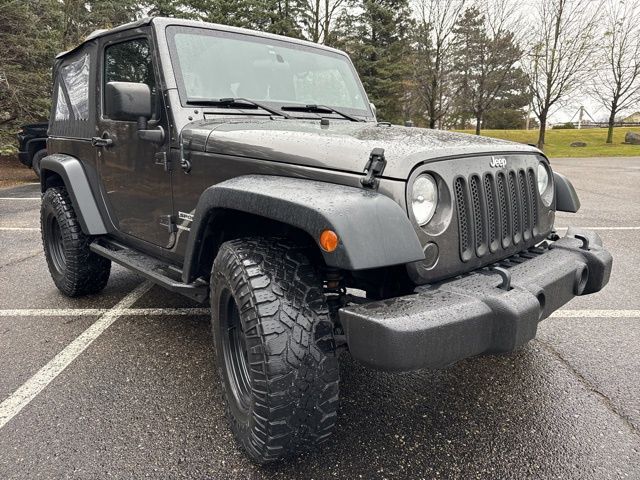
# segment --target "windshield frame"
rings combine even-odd
[[[348,108],[339,106],[329,105],[357,117],[367,120],[374,120],[375,116],[371,108],[370,102],[358,74],[349,57],[346,53],[330,48],[293,39],[291,41],[286,37],[275,38],[271,35],[261,35],[261,32],[239,32],[203,26],[191,26],[171,24],[166,26],[165,35],[171,64],[171,68],[177,88],[181,106],[185,108],[200,107],[207,110],[208,114],[221,114],[228,115],[234,113],[245,115],[256,115],[263,114],[264,110],[259,109],[227,108],[212,107],[202,103],[195,103],[188,97],[184,83],[179,57],[174,39],[177,33],[190,33],[231,38],[251,37],[251,41],[268,44],[282,44],[289,48],[338,57],[346,63],[354,78],[357,87],[365,105],[365,110]],[[291,101],[283,102],[276,102],[260,99],[254,99],[277,110],[284,105],[297,105],[304,106],[305,104]],[[318,114],[311,114],[304,112],[285,112],[292,118],[318,118]],[[329,113],[323,116],[333,116],[337,119],[342,117],[333,113]]]

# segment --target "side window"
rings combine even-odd
[[[56,98],[56,105],[54,119],[55,121],[70,120],[70,114],[67,102],[62,89],[62,87],[59,83]]]
[[[56,100],[55,120],[70,120],[72,111],[74,120],[88,120],[89,116],[89,56],[85,54],[77,60],[68,63],[61,67],[59,77],[58,90]],[[67,102],[68,97],[69,105]]]
[[[113,81],[143,83],[147,84],[150,88],[154,105],[152,105],[152,111],[155,111],[156,85],[151,53],[148,41],[145,39],[136,39],[116,44],[106,47],[104,61],[104,80],[105,84]]]

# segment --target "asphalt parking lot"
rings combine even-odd
[[[49,277],[40,243],[38,184],[0,190],[0,479],[116,477],[120,478],[418,478],[640,478],[640,158],[552,160],[553,167],[571,178],[583,202],[579,215],[559,214],[557,224],[595,227],[615,259],[610,285],[598,294],[576,299],[540,325],[537,339],[513,355],[471,359],[444,370],[392,375],[368,370],[344,356],[338,432],[327,446],[281,464],[255,467],[236,449],[226,425],[212,360],[208,313],[201,306],[152,286],[133,274],[114,265],[109,285],[101,295],[72,300],[59,294]]]

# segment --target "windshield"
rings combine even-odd
[[[174,26],[167,30],[172,61],[183,103],[230,98],[245,98],[278,106],[309,105],[324,105],[345,111],[354,115],[371,116],[368,102],[351,63],[346,56],[319,48],[255,36],[206,29]]]

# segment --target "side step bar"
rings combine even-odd
[[[113,241],[102,238],[95,241],[90,245],[90,249],[97,254],[113,261],[141,275],[155,283],[173,292],[179,293],[204,304],[208,297],[208,284],[200,279],[188,284],[181,282],[181,270],[157,259]]]

